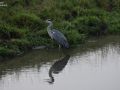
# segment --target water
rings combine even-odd
[[[109,36],[98,39],[93,39],[89,40],[86,44],[78,46],[79,47],[75,48],[58,52],[58,49],[52,49],[46,50],[48,49],[42,50],[38,50],[27,53],[26,55],[17,57],[11,60],[0,62],[0,90],[120,90],[120,36]]]

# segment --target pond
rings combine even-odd
[[[120,36],[107,36],[105,37],[98,38],[96,39],[92,39],[88,40],[85,44],[77,46],[76,48],[73,48],[65,50],[59,50],[58,48],[54,49],[48,49],[34,50],[31,52],[29,52],[23,56],[20,56],[10,60],[2,61],[0,63],[0,90],[120,90]]]

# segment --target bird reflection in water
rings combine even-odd
[[[49,74],[50,80],[49,79],[48,83],[53,84],[55,80],[53,74],[58,74],[64,69],[67,64],[70,57],[70,55],[66,55],[65,57],[57,61],[51,66],[49,70]]]

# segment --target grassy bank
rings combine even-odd
[[[95,36],[100,36],[108,34],[120,34],[120,0],[4,0],[4,2],[9,6],[5,7],[0,7],[0,56],[5,56],[3,57],[10,56],[14,56],[28,50],[35,46],[45,45],[49,46],[53,44],[49,37],[46,30],[47,25],[44,21],[49,18],[50,19],[52,19],[54,23],[54,27],[58,29],[66,35],[71,46],[74,45],[79,44],[85,41],[88,37]]]

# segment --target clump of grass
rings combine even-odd
[[[14,47],[14,48],[1,47],[0,48],[0,56],[5,57],[7,57],[8,55],[8,57],[17,55],[19,52],[19,50]]]
[[[26,49],[31,48],[31,46],[30,41],[29,41],[26,39],[12,39],[10,43],[11,45],[15,45],[16,46],[22,51],[24,51]]]
[[[51,44],[52,43],[50,38],[48,34],[47,35],[47,30],[46,32],[33,34],[30,34],[27,36],[27,40],[30,42],[31,46],[35,46],[46,45],[44,46]]]
[[[120,13],[116,12],[109,14],[107,18],[108,28],[110,34],[119,34],[120,32],[120,20],[119,16],[120,18]]]
[[[80,17],[76,19],[73,23],[74,24],[74,28],[75,28],[80,32],[78,33],[83,33],[84,34],[96,36],[100,34],[101,35],[105,33],[107,29],[107,25],[105,21],[104,22],[104,18],[103,20],[100,18],[96,16],[82,16],[84,17]]]
[[[70,31],[66,31],[65,34],[68,39],[68,43],[69,42],[71,46],[76,44],[80,44],[84,42],[86,37],[84,34],[80,34],[77,30],[68,30]]]
[[[38,16],[34,14],[29,14],[31,13],[27,14],[29,13],[17,13],[13,18],[12,23],[18,27],[19,28],[26,28],[33,32],[36,31],[38,31],[44,28],[44,22],[42,22],[42,21]]]
[[[1,39],[5,39],[18,38],[24,37],[27,32],[27,30],[25,29],[20,29],[5,23],[1,24],[0,25],[0,37]]]
[[[97,6],[104,9],[108,11],[113,11],[117,9],[118,11],[120,8],[120,0],[96,0],[96,2]]]

